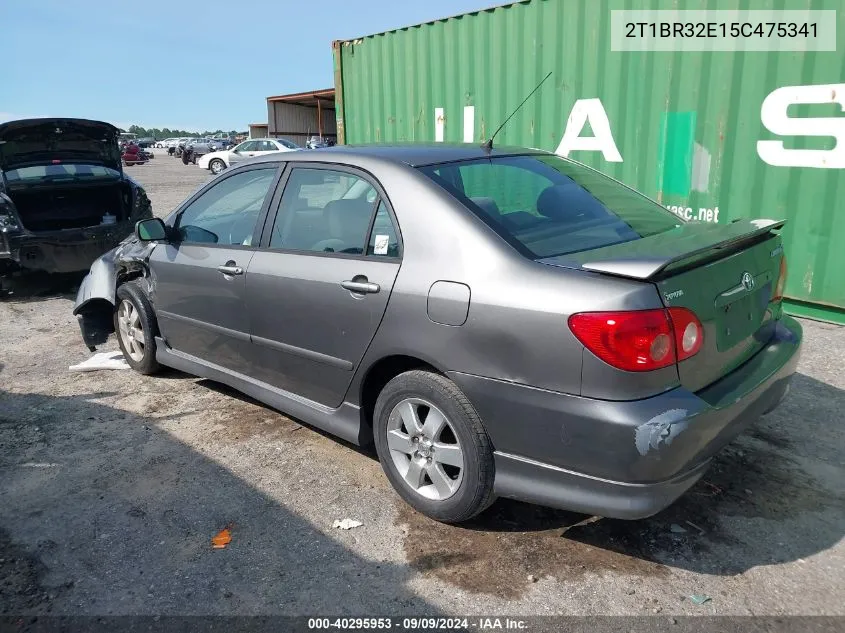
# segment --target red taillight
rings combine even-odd
[[[693,312],[685,308],[677,307],[670,307],[668,311],[675,337],[677,360],[681,361],[694,355],[702,348],[704,336],[703,328],[699,320]]]
[[[670,365],[675,362],[674,345],[670,324],[665,309],[644,311],[581,313],[570,316],[569,321],[570,328],[577,338],[591,351],[602,360],[615,367],[629,371],[649,371]]]
[[[778,280],[776,284],[774,294],[771,301],[782,301],[787,276],[787,264],[785,254],[781,260]]]
[[[692,312],[683,308],[671,308],[645,311],[581,313],[570,316],[569,327],[582,344],[600,359],[614,367],[628,371],[649,371],[669,366],[696,354],[701,348],[703,341],[703,330],[700,322]]]

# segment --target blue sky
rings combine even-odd
[[[179,129],[245,129],[248,123],[266,121],[266,96],[333,86],[331,40],[355,37],[500,4],[494,0],[339,0],[294,1],[287,0],[1,0],[0,7],[4,56],[0,84],[0,120],[44,116],[69,116],[106,120],[123,127],[134,123],[146,127],[169,127]]]

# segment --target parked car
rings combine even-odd
[[[97,261],[80,289],[75,308],[86,344],[95,348],[114,330],[129,365],[147,375],[164,365],[224,383],[312,425],[361,445],[373,441],[386,476],[402,498],[422,513],[442,521],[461,522],[483,510],[497,495],[601,516],[632,519],[652,515],[673,502],[704,474],[713,455],[759,416],[772,410],[785,395],[798,361],[803,329],[781,307],[786,271],[779,221],[743,220],[721,225],[683,221],[655,202],[586,166],[537,150],[442,145],[345,147],[260,157],[210,181],[165,218],[140,221],[134,238]]]
[[[152,147],[155,143],[155,139],[151,137],[145,137],[143,138],[138,138],[135,142],[140,148],[144,149]]]
[[[175,157],[181,158],[184,148],[191,144],[196,139],[192,138],[180,138],[175,146],[174,153]]]
[[[330,139],[324,137],[316,136],[312,136],[307,139],[306,145],[306,149],[317,149],[330,147],[335,145],[334,141]]]
[[[230,149],[236,145],[230,138],[226,137],[216,137],[211,139],[210,149],[213,151],[218,151]]]
[[[202,138],[197,138],[193,139],[189,139],[181,149],[180,154],[183,164],[196,163],[197,157],[210,152],[210,139]]]
[[[123,145],[121,158],[125,166],[130,166],[144,164],[149,160],[145,152],[134,142],[130,142]]]
[[[0,277],[36,270],[52,273],[70,272],[87,270],[95,259],[115,246],[130,234],[136,221],[152,216],[150,202],[142,186],[123,172],[118,144],[119,129],[105,122],[66,118],[49,118],[12,121],[0,124]]]
[[[301,149],[298,145],[286,139],[278,138],[263,138],[259,139],[251,139],[243,142],[231,149],[209,153],[199,159],[197,163],[201,168],[208,169],[216,175],[232,165],[252,157],[260,156],[278,152],[286,152]]]
[[[181,147],[184,147],[184,143],[190,139],[184,138],[177,138],[172,140],[167,144],[168,155],[173,156],[177,156],[181,155]]]

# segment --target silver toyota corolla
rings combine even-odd
[[[583,165],[535,150],[438,145],[347,147],[273,155],[247,162],[210,181],[165,218],[140,221],[133,236],[95,262],[80,289],[75,308],[86,344],[93,349],[115,331],[128,363],[139,372],[152,375],[162,364],[224,383],[309,424],[360,445],[374,442],[384,471],[399,494],[416,509],[440,521],[458,522],[474,516],[500,496],[611,517],[648,517],[670,504],[702,476],[712,455],[784,396],[800,355],[801,328],[781,307],[786,268],[778,221],[748,220],[719,225],[682,221],[655,202]]]

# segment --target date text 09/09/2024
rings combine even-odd
[[[797,23],[793,22],[666,22],[625,22],[626,38],[770,38],[818,38],[816,22]]]
[[[525,620],[512,618],[490,617],[459,618],[449,617],[375,617],[369,618],[351,617],[349,618],[309,618],[307,624],[309,630],[386,630],[427,631],[460,631],[483,630],[527,630],[527,624]]]

